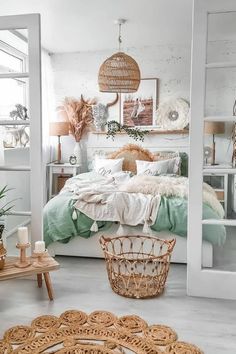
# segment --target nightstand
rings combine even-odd
[[[221,172],[222,169],[228,169],[233,167],[230,165],[204,165],[203,172],[203,176],[204,182],[208,183],[215,191],[218,199],[221,203],[224,208],[225,212],[225,218],[227,218],[228,212],[228,195],[229,177],[229,173],[223,172],[224,171]]]
[[[80,173],[81,165],[78,164],[72,165],[70,163],[58,164],[54,163],[51,163],[47,164],[47,170],[48,190],[48,200],[49,200],[59,192],[58,185],[58,177],[63,177],[64,181],[69,178],[77,175]]]

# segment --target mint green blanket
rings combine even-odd
[[[78,213],[78,219],[73,221],[72,217],[74,200],[72,200],[72,192],[66,191],[55,197],[48,202],[44,209],[44,239],[47,246],[51,243],[58,241],[63,243],[67,243],[73,237],[79,236],[85,238],[89,238],[93,233],[90,229],[94,221],[82,213]],[[187,233],[187,199],[176,197],[168,197],[162,196],[160,205],[155,223],[150,227],[155,231],[170,231],[180,236],[186,237]],[[225,242],[226,236],[225,226],[220,225],[203,225],[203,239],[206,240],[215,245],[221,245]],[[217,214],[211,207],[204,203],[203,208],[203,219],[217,219],[219,218]],[[96,176],[92,173],[86,173],[75,177],[81,180],[89,179],[93,180]],[[97,221],[99,230],[104,230],[110,226],[110,222]]]

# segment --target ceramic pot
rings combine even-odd
[[[2,234],[4,229],[4,225],[0,225],[0,270],[2,270],[4,268],[5,264],[5,260],[7,252],[5,248],[4,247],[1,237],[2,237]]]
[[[76,162],[77,164],[81,164],[82,160],[82,152],[80,144],[80,142],[76,142],[75,145],[74,150],[73,152],[76,157]]]

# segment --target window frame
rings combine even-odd
[[[21,67],[22,72],[28,72],[28,55],[22,52],[16,48],[12,46],[1,40],[0,41],[0,51],[2,51],[13,57],[17,58],[17,59],[21,60],[22,64],[22,69]],[[23,103],[25,107],[28,107],[28,93],[27,95],[28,89],[28,80],[24,81],[24,83],[27,83],[24,85],[23,96]],[[0,116],[0,119],[9,119],[9,117],[7,116]],[[13,80],[23,82],[22,80],[21,79],[13,78]]]

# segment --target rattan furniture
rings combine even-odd
[[[176,242],[175,239],[169,240],[162,240],[158,238],[149,236],[124,236],[112,238],[102,236],[100,239],[100,243],[104,253],[105,257],[108,276],[112,290],[116,293],[123,296],[133,298],[147,298],[160,295],[164,290],[170,264],[171,255]]]
[[[203,354],[203,352],[195,345],[178,340],[178,335],[173,329],[168,326],[160,324],[149,325],[145,320],[136,315],[127,315],[119,317],[112,313],[105,311],[95,311],[89,314],[76,310],[67,310],[59,316],[46,315],[35,318],[30,325],[19,325],[6,330],[2,339],[0,337],[0,353],[25,354],[53,353],[64,354],[126,354],[130,353],[139,354]]]
[[[45,258],[45,262],[43,266],[35,268],[32,264],[37,260],[33,257],[26,258],[31,262],[31,265],[26,268],[19,268],[15,266],[16,263],[19,259],[16,257],[7,257],[4,269],[0,271],[0,281],[18,278],[28,276],[36,275],[37,279],[38,287],[41,288],[43,281],[43,276],[44,278],[49,298],[52,301],[54,297],[53,294],[53,290],[49,271],[50,272],[59,269],[59,265],[53,257],[47,256]]]

